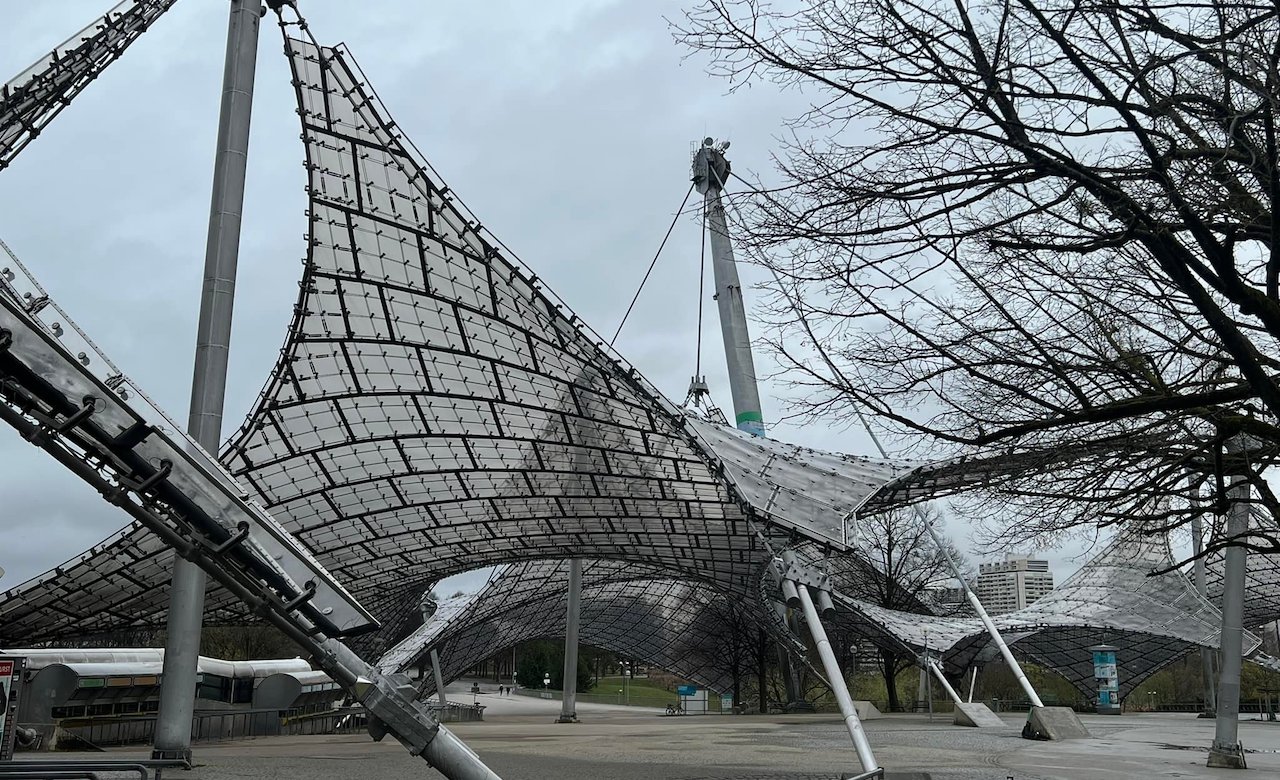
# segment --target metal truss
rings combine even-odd
[[[124,0],[0,87],[0,170],[4,169],[83,89],[123,54],[126,48],[139,38],[177,0]]]

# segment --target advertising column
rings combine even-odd
[[[22,675],[25,659],[18,657],[0,657],[0,761],[10,761],[13,756],[17,728],[16,717],[19,703]]]
[[[1089,648],[1093,654],[1094,673],[1098,691],[1095,711],[1099,714],[1120,714],[1120,707],[1118,677],[1116,661],[1116,647],[1107,645],[1100,645]]]

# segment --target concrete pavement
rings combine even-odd
[[[480,694],[479,702],[488,705],[485,722],[455,724],[454,729],[506,780],[575,780],[593,778],[624,780],[753,780],[831,778],[855,769],[856,759],[838,717],[829,715],[753,716],[665,716],[654,710],[585,703],[579,706],[580,724],[554,724],[559,702],[525,697],[500,698],[496,694]],[[1018,737],[1024,714],[1006,714],[1004,729],[968,729],[952,726],[949,717],[940,716],[931,722],[926,715],[891,715],[865,724],[878,759],[892,772],[925,772],[934,780],[1088,780],[1280,777],[1280,724],[1242,721],[1241,736],[1249,752],[1250,773],[1204,768],[1213,723],[1174,713],[1084,717],[1094,738],[1057,743],[1029,742]],[[340,778],[423,778],[440,777],[391,740],[375,744],[363,735],[272,738],[196,746],[197,769],[180,780],[227,780],[234,778],[330,780]],[[470,701],[470,694],[451,693],[451,698]]]

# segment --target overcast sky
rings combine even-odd
[[[680,16],[682,2],[603,0],[351,3],[339,0],[303,0],[299,3],[321,43],[345,42],[400,125],[468,206],[595,330],[611,335],[688,186],[691,144],[706,135],[731,139],[734,169],[771,178],[769,156],[786,122],[806,107],[806,96],[757,85],[731,95],[673,40],[666,19]],[[105,352],[178,420],[186,420],[228,7],[226,0],[182,0],[93,84],[0,177],[0,235]],[[224,436],[244,417],[274,362],[296,297],[305,228],[302,153],[293,94],[274,15],[267,16],[261,40]],[[64,561],[122,526],[125,517],[6,427],[0,431],[0,565],[8,570],[0,590]],[[683,400],[694,363],[699,235],[695,220],[682,219],[617,347],[667,395]],[[4,1],[0,6],[0,80],[6,80],[112,4],[115,0]],[[859,431],[773,426],[771,435],[812,446],[869,455],[875,451]],[[716,401],[730,404],[718,329],[713,318],[705,330],[704,366]],[[777,420],[787,389],[770,383],[763,388],[765,420]],[[1060,579],[1079,563],[1060,551],[1050,555]],[[760,280],[755,268],[741,269],[746,285]],[[963,546],[968,532],[951,528]]]

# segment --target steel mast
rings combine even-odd
[[[265,11],[262,0],[231,0],[210,216],[188,426],[189,433],[200,446],[215,456],[220,445],[235,283],[243,207],[252,102],[260,23]],[[155,729],[153,757],[191,759],[191,732],[206,581],[206,574],[196,563],[175,556],[167,624],[161,699]]]
[[[721,192],[732,168],[723,153],[730,146],[727,141],[716,144],[712,138],[706,138],[693,157],[693,180],[698,192],[704,196],[705,219],[709,229],[716,300],[718,305],[736,425],[739,429],[757,436],[765,435],[759,392],[741,286],[729,234]]]

